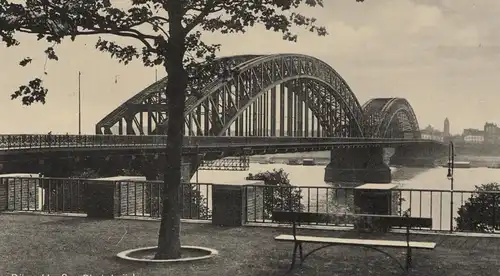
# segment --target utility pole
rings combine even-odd
[[[78,135],[81,135],[81,73],[79,70],[78,75]]]

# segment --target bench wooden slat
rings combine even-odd
[[[328,237],[306,236],[301,236],[297,235],[296,238],[297,241],[313,243],[335,244],[352,245],[361,245],[376,246],[385,247],[402,248],[406,248],[408,245],[406,241],[386,240],[379,240],[357,239],[336,238]],[[411,248],[420,249],[427,249],[431,250],[436,247],[436,243],[432,242],[416,242],[410,241],[409,244]],[[276,236],[274,240],[281,241],[295,241],[294,236],[282,234],[283,235]]]

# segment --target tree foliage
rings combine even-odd
[[[297,41],[297,36],[292,27],[297,25],[322,36],[327,34],[326,29],[318,24],[313,17],[306,16],[296,11],[302,6],[323,6],[323,0],[305,0],[301,1],[283,0],[246,1],[240,0],[193,0],[187,1],[131,0],[131,5],[127,9],[118,7],[109,0],[88,0],[84,1],[54,0],[29,0],[24,4],[13,3],[14,1],[0,0],[0,36],[7,47],[17,46],[21,42],[16,38],[16,33],[30,33],[51,44],[44,52],[49,60],[59,60],[55,48],[67,38],[73,41],[79,36],[97,35],[95,47],[100,51],[106,52],[123,64],[127,64],[135,59],[140,59],[145,66],[167,66],[174,61],[169,61],[169,52],[180,47],[183,65],[191,78],[198,78],[203,75],[211,75],[213,68],[200,66],[202,62],[213,60],[221,45],[203,43],[202,34],[208,32],[218,32],[222,34],[235,33],[243,33],[249,28],[255,25],[263,25],[268,30],[281,33],[284,40]],[[42,75],[21,86],[11,94],[12,99],[20,98],[25,106],[37,102],[45,103],[48,90],[43,86]],[[121,44],[110,39],[114,36],[130,38],[140,42],[140,47],[133,43]],[[22,58],[19,63],[22,67],[32,63],[32,58],[28,56]],[[176,24],[179,29],[175,30]]]
[[[258,180],[263,181],[266,186],[262,188],[263,216],[264,219],[272,219],[272,212],[276,210],[285,211],[293,211],[298,212],[304,209],[304,207],[301,203],[302,196],[300,189],[291,185],[287,174],[283,169],[275,170],[271,171],[268,171],[255,174],[249,174],[247,179],[252,180]]]
[[[459,209],[457,218],[455,218],[457,230],[477,232],[491,232],[500,229],[500,184],[496,183],[489,183],[488,184],[484,184],[475,187],[475,191]]]

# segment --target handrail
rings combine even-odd
[[[124,147],[138,148],[146,146],[149,147],[159,147],[167,144],[167,136],[163,135],[145,135],[141,136],[131,135],[83,135],[19,134],[17,135],[0,135],[0,150],[28,149],[39,148],[95,148]],[[215,147],[240,146],[244,145],[253,146],[272,146],[309,145],[316,146],[338,144],[375,144],[398,143],[429,143],[434,141],[419,139],[387,138],[376,138],[366,137],[358,138],[340,137],[336,138],[330,137],[262,137],[258,136],[242,137],[218,136],[186,136],[184,139],[184,147]]]

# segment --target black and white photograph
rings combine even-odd
[[[0,0],[0,229],[0,275],[11,276],[299,276],[397,276],[500,276],[500,47],[500,0]]]

